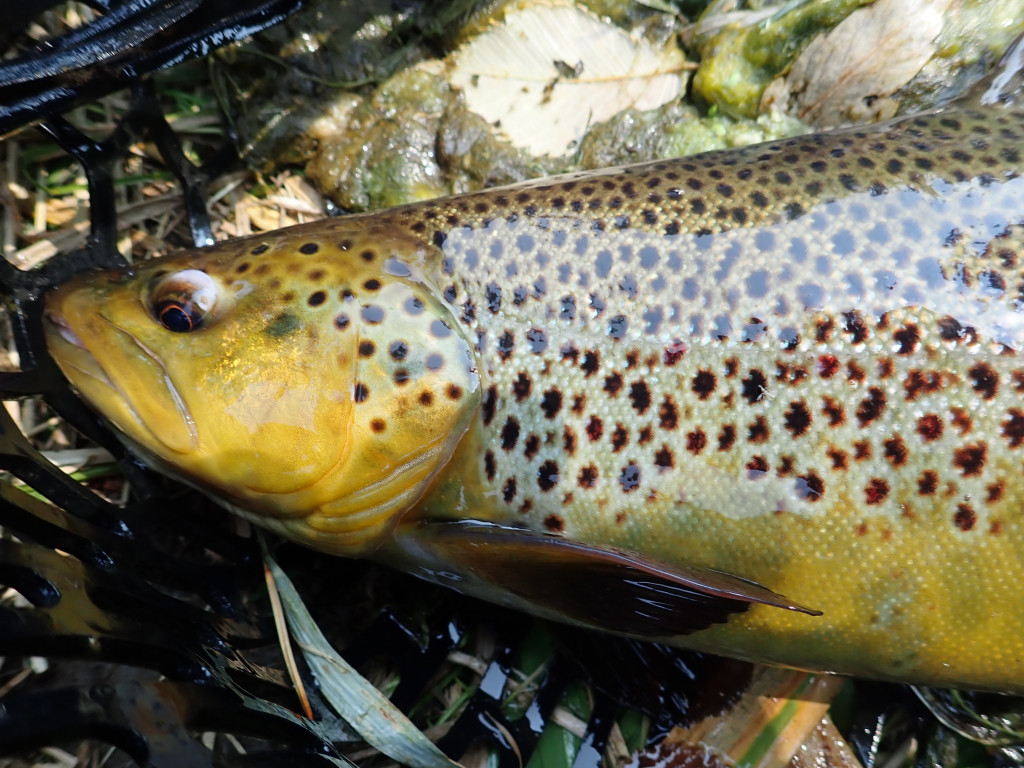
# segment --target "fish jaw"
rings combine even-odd
[[[110,323],[101,311],[84,311],[85,304],[92,304],[92,294],[74,281],[47,296],[44,331],[51,354],[64,375],[88,401],[110,403],[103,414],[120,433],[138,435],[136,442],[143,447],[150,446],[146,453],[188,454],[198,448],[198,437],[194,420],[160,357],[133,334]],[[102,365],[94,352],[101,345],[106,366]]]

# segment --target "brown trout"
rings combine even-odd
[[[143,457],[274,531],[327,552],[376,558],[463,590],[579,624],[763,662],[919,683],[1024,692],[1024,323],[1023,45],[1018,42],[987,80],[963,98],[935,111],[886,123],[669,161],[577,174],[290,228],[74,280],[48,297],[48,344],[65,375]]]

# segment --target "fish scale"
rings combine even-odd
[[[50,298],[50,348],[67,375],[143,456],[221,497],[227,505],[300,541],[340,554],[373,556],[470,592],[574,621],[754,660],[913,682],[1024,692],[1024,567],[1021,562],[1024,449],[1024,311],[1024,181],[1019,178],[1024,109],[1017,103],[1019,42],[990,79],[945,109],[881,124],[649,164],[570,175],[297,227],[139,266],[135,274],[81,278]],[[189,290],[161,288],[168,278],[220,296],[208,314],[189,303]],[[145,393],[117,371],[148,354]],[[625,582],[637,589],[632,604],[617,597]],[[442,521],[477,521],[452,535]],[[577,603],[598,618],[577,619]],[[676,584],[644,593],[644,583]],[[119,351],[90,340],[105,335]]]
[[[880,132],[851,131],[536,186],[509,196],[519,211],[491,220],[471,196],[448,207],[412,209],[423,221],[458,219],[442,243],[456,298],[475,308],[471,327],[484,363],[485,411],[474,438],[480,501],[468,506],[509,522],[745,575],[824,612],[829,621],[757,606],[745,618],[686,639],[690,646],[744,656],[750,630],[759,632],[757,658],[863,672],[863,648],[877,649],[876,675],[905,679],[949,662],[995,680],[1021,654],[1015,619],[1024,607],[1015,585],[1023,575],[1015,543],[1019,528],[1022,420],[1020,365],[1018,226],[1024,212],[1016,152],[1021,112],[998,116],[950,109],[935,116],[894,122]],[[654,214],[619,220],[614,212],[629,198]],[[925,576],[913,568],[940,551],[944,567]],[[979,585],[970,577],[995,563],[998,576]],[[998,653],[977,653],[976,638],[988,637]],[[443,495],[423,513],[445,515]],[[587,218],[564,216],[576,202]]]

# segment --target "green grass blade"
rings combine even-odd
[[[324,696],[341,717],[369,744],[397,762],[412,768],[462,768],[447,757],[379,691],[341,658],[327,641],[306,608],[290,580],[270,556],[266,555],[266,563],[271,572],[280,595],[290,630],[306,661],[317,676]]]

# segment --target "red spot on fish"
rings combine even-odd
[[[973,425],[972,420],[966,409],[958,407],[953,407],[950,409],[952,416],[951,423],[956,427],[962,436],[968,434],[971,430]]]
[[[678,425],[678,410],[676,405],[670,395],[665,396],[659,408],[659,427],[666,430],[675,430]]]
[[[899,435],[896,435],[883,442],[884,455],[893,467],[899,467],[906,463],[908,454],[907,446]]]
[[[848,464],[846,452],[833,445],[829,447],[827,454],[832,462],[832,469],[838,471],[845,470]]]
[[[736,439],[736,429],[734,425],[728,424],[723,426],[718,436],[719,451],[726,451],[732,448]]]
[[[666,366],[673,366],[681,360],[688,350],[687,346],[681,340],[674,340],[664,347],[663,357],[663,361]]]
[[[930,442],[938,439],[942,435],[943,429],[943,423],[939,416],[933,413],[929,413],[920,417],[917,422],[917,431],[924,442]]]
[[[822,355],[818,358],[817,365],[818,374],[823,378],[828,379],[836,374],[840,366],[839,360],[834,355]]]
[[[890,491],[889,484],[884,480],[880,478],[872,478],[865,488],[865,499],[867,504],[874,505],[881,503],[888,495]]]
[[[748,424],[748,442],[754,444],[762,444],[768,441],[770,434],[770,430],[768,426],[767,421],[764,416],[756,416],[755,421]]]
[[[986,503],[991,504],[998,502],[1003,496],[1005,491],[1005,487],[1003,481],[997,481],[997,482],[990,484],[986,487]]]
[[[700,428],[687,434],[687,450],[692,453],[696,454],[700,454],[706,446],[707,442],[706,434]]]
[[[613,453],[618,453],[628,442],[628,432],[624,426],[620,423],[617,423],[611,437]]]
[[[933,393],[941,389],[943,385],[942,375],[938,372],[934,371],[923,371],[915,369],[908,372],[907,377],[904,383],[905,399],[909,402],[913,402],[921,393]]]
[[[842,425],[846,419],[844,406],[831,397],[827,396],[823,397],[824,403],[822,409],[822,413],[828,417],[829,421],[829,426],[833,427]]]
[[[987,454],[987,444],[980,442],[975,444],[965,446],[955,450],[953,463],[961,472],[964,477],[980,475],[985,465]]]
[[[778,477],[786,477],[793,474],[794,470],[794,460],[792,455],[783,455],[780,460],[776,473]]]
[[[954,515],[954,524],[962,531],[967,532],[973,529],[977,521],[976,514],[969,504],[960,503]]]
[[[770,470],[770,466],[765,458],[759,455],[755,455],[746,465],[748,479],[758,479],[765,476]]]

